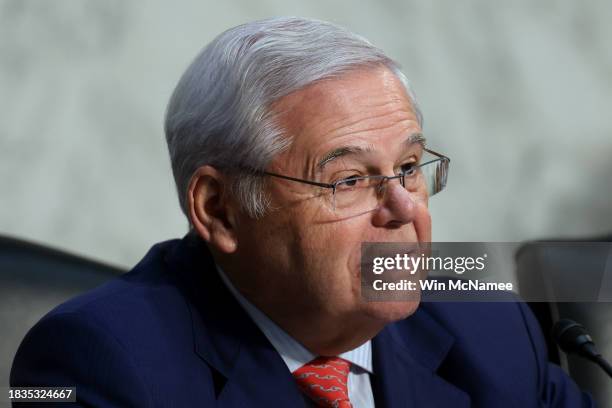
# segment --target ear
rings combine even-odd
[[[229,182],[224,175],[212,166],[205,165],[195,171],[190,181],[187,195],[188,213],[193,226],[201,237],[219,251],[223,253],[233,253],[237,248],[236,223],[235,212],[229,199]]]

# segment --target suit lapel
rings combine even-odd
[[[372,385],[375,397],[376,407],[394,408],[405,407],[470,407],[470,399],[467,394],[438,375],[436,371],[454,343],[454,338],[428,314],[422,304],[413,315],[402,321],[386,326],[373,340],[373,361],[374,373],[372,377]]]
[[[297,407],[304,406],[304,400],[285,363],[265,336],[242,308],[222,282],[216,270],[213,258],[205,244],[198,237],[186,236],[166,258],[166,262],[181,279],[191,313],[193,328],[195,353],[212,369],[218,406],[278,406]]]

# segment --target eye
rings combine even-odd
[[[353,187],[357,187],[363,183],[363,177],[359,175],[355,174],[345,178],[340,179],[335,182],[337,188],[340,189],[344,189]]]
[[[401,165],[400,169],[401,173],[407,176],[409,176],[415,174],[418,169],[418,164],[415,162],[409,162],[411,163],[406,163]]]

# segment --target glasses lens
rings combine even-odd
[[[383,176],[368,176],[351,178],[337,182],[333,197],[332,205],[335,212],[340,215],[347,216],[357,215],[374,210],[380,206],[385,191],[388,187],[384,183],[401,183],[401,177],[396,177],[389,179]],[[446,186],[449,164],[449,160],[444,157],[427,162],[420,166],[416,166],[411,171],[404,174],[403,183],[405,189],[412,194],[413,199],[421,202],[443,190]]]
[[[428,196],[432,196],[440,192],[445,188],[447,181],[449,160],[445,158],[441,158],[434,161],[429,162],[421,166],[420,169],[422,173],[422,177],[427,186]]]
[[[380,177],[360,177],[356,178],[352,178],[341,181],[336,184],[334,196],[334,211],[349,215],[348,213],[357,213],[369,211],[377,207],[378,203],[378,189],[381,179]]]

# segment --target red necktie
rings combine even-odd
[[[331,408],[352,408],[351,402],[349,401],[347,383],[350,366],[349,362],[338,357],[319,357],[306,364],[292,373],[300,389],[320,407]]]

